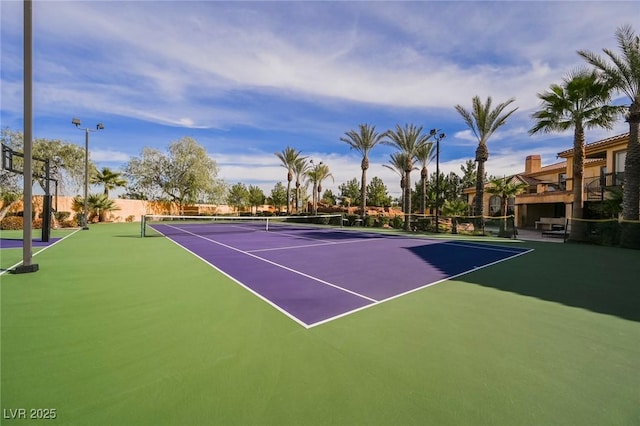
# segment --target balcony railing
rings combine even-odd
[[[598,177],[585,179],[584,184],[584,188],[587,200],[602,200],[604,197],[603,189],[621,186],[624,180],[624,172],[619,173],[610,173],[604,174]]]

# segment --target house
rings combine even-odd
[[[533,227],[543,218],[566,218],[572,216],[573,198],[573,164],[574,154],[572,148],[558,153],[559,162],[543,166],[540,155],[530,155],[526,157],[523,172],[507,177],[512,180],[525,183],[528,188],[525,192],[509,200],[509,210],[515,215],[517,227]],[[586,144],[583,178],[583,202],[585,218],[599,218],[601,214],[598,208],[608,196],[607,189],[619,188],[624,179],[624,165],[629,133],[619,135]],[[484,216],[500,215],[500,197],[484,192]],[[467,203],[472,207],[475,196],[475,188],[466,188],[463,193],[467,198]]]

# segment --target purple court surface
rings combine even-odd
[[[474,270],[527,253],[530,249],[488,245],[457,241],[448,241],[394,236],[372,233],[316,229],[267,232],[263,231],[245,232],[212,232],[207,228],[197,224],[169,225],[152,225],[159,232],[165,234],[175,242],[207,262],[305,327],[309,328],[399,296]]]
[[[0,238],[0,248],[4,249],[7,248],[23,248],[23,239],[10,239]],[[39,239],[32,240],[32,247],[45,247],[50,245],[61,239],[59,238],[50,238],[48,242],[44,242]]]

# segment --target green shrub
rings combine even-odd
[[[379,215],[376,219],[374,223],[374,226],[377,227],[384,227],[384,226],[389,224],[389,217],[383,215]]]
[[[398,229],[402,228],[404,223],[403,217],[398,215],[394,216],[390,219],[390,224],[393,228]]]
[[[60,227],[65,228],[73,228],[78,227],[78,222],[72,219],[70,219],[60,222]]]
[[[353,214],[348,214],[344,216],[347,221],[347,225],[349,226],[353,226],[355,223],[356,219],[360,218],[359,217],[359,215]]]
[[[59,211],[61,212],[54,212],[54,216],[55,218],[58,222],[62,222],[66,220],[71,216],[71,212],[63,211]]]
[[[366,215],[364,221],[364,226],[369,227],[373,227],[376,220],[376,219],[374,216]]]
[[[5,230],[19,230],[23,229],[23,220],[22,216],[6,216],[0,223],[0,229]]]

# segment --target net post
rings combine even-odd
[[[51,229],[51,218],[52,214],[51,205],[52,196],[47,193],[47,194],[43,196],[43,205],[42,222],[41,237],[41,241],[46,242],[50,241]]]
[[[146,215],[141,215],[141,238],[144,238],[145,236],[145,235]]]

